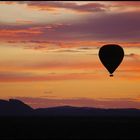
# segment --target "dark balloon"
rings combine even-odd
[[[109,45],[104,45],[104,46],[100,48],[99,53],[99,57],[102,63],[106,68],[109,72],[111,77],[112,75],[113,77],[113,73],[120,64],[122,61],[124,56],[124,52],[122,47],[118,45],[112,44],[107,44]]]

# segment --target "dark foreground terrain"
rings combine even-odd
[[[0,100],[0,140],[3,139],[58,139],[108,139],[132,139],[132,140],[136,139],[140,139],[140,109],[101,109],[97,108],[77,107],[64,106],[60,107],[46,108],[42,108],[34,109],[19,100],[10,99],[10,101]]]
[[[140,139],[140,118],[138,117],[107,117],[62,117],[58,116],[60,117],[1,117],[0,120],[0,139],[113,139]]]

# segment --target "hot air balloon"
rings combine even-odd
[[[122,61],[124,56],[124,52],[122,47],[118,45],[114,44],[108,44],[103,46],[102,46],[99,51],[99,57],[102,63],[109,72],[111,77],[112,75],[113,77],[113,73],[120,64]]]

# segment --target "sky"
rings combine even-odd
[[[20,99],[34,108],[60,106],[66,105],[75,106],[81,106],[105,108],[140,108],[140,25],[140,1],[1,1],[0,4],[0,81],[0,99],[6,99],[13,98]],[[123,47],[125,54],[124,58],[121,64],[114,73],[114,77],[110,77],[108,72],[99,60],[98,54],[100,47],[106,44],[113,44],[117,44]]]

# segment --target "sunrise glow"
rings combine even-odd
[[[64,105],[81,106],[90,106],[110,108],[118,108],[129,107],[140,108],[140,17],[140,2],[115,1],[108,2],[110,1],[88,1],[84,2],[72,1],[21,1],[10,2],[2,1],[0,4],[0,81],[0,98],[2,99],[17,98],[22,100],[34,107],[44,107]],[[110,78],[108,72],[101,63],[98,56],[99,48],[104,45],[112,43],[118,44],[123,47],[125,54],[124,60],[115,72],[113,78]]]

